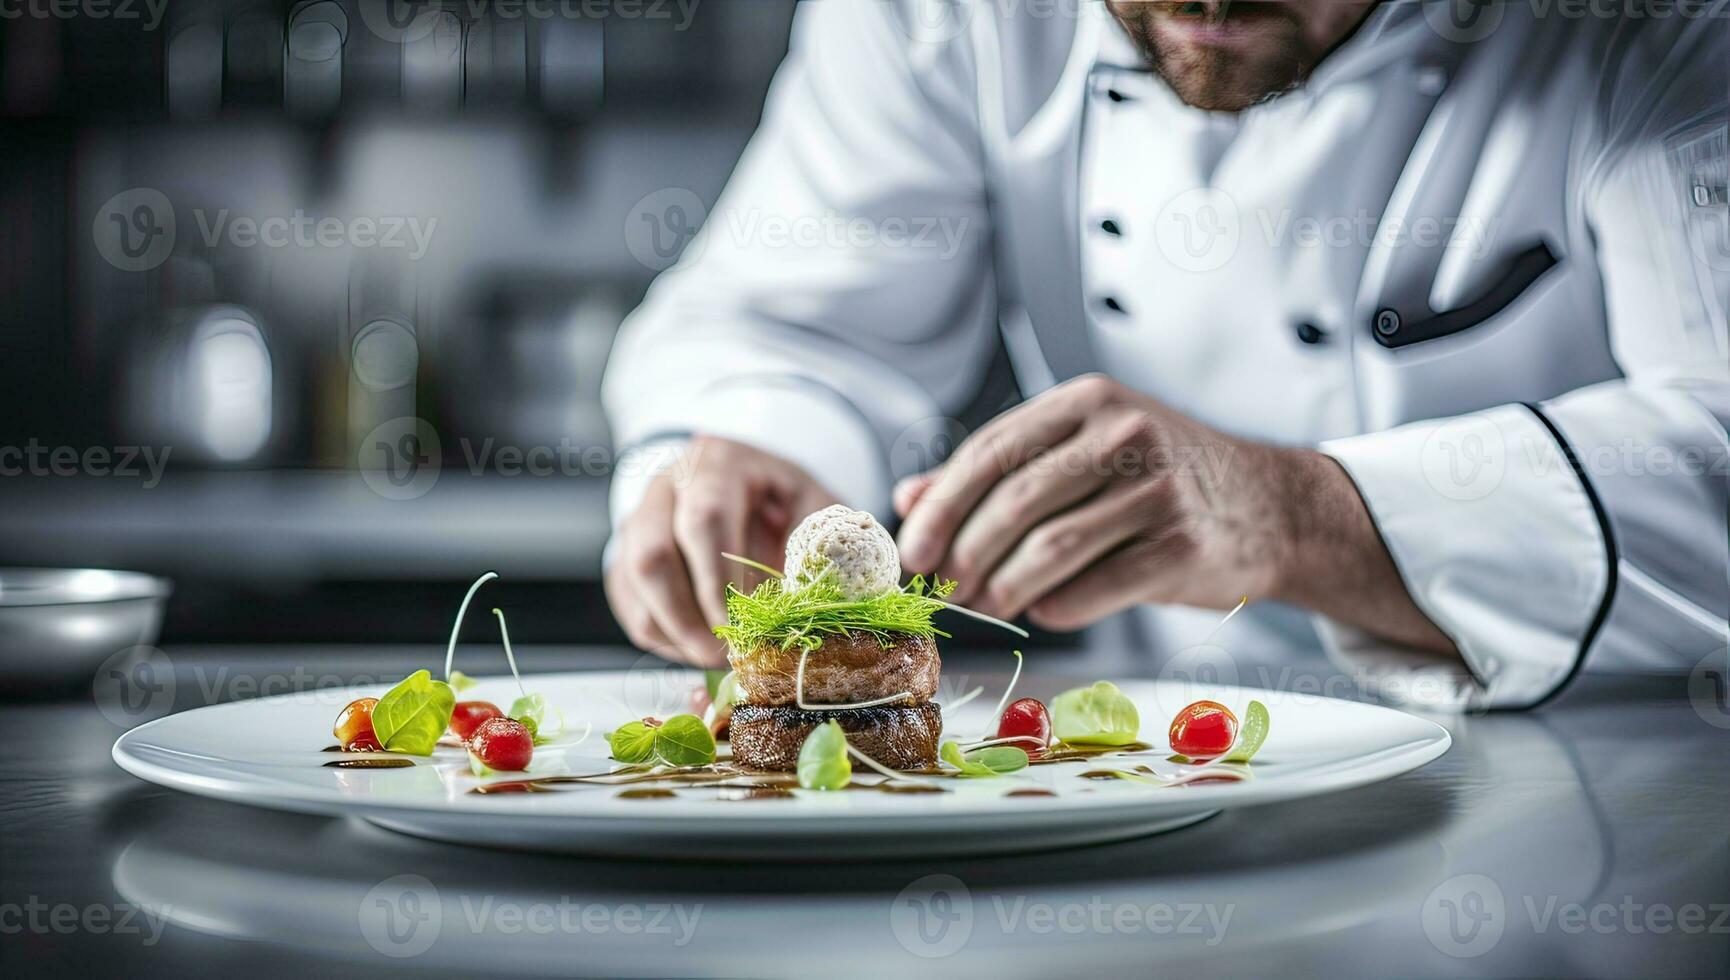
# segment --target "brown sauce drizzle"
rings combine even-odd
[[[368,758],[344,759],[324,763],[322,767],[331,768],[356,769],[390,769],[411,767],[415,765],[411,760],[391,757],[383,758]]]
[[[1055,797],[1059,795],[1055,792],[1050,790],[1034,788],[1023,788],[1010,791],[1004,795],[1007,797]]]
[[[893,782],[885,780],[874,784],[850,783],[848,789],[869,790],[886,793],[915,795],[922,794],[938,794],[950,792],[942,788],[925,783],[903,782]]]
[[[1138,741],[1119,746],[1057,744],[1037,757],[1030,759],[1030,765],[1038,765],[1089,760],[1100,756],[1119,753],[1128,754],[1149,751],[1153,747],[1148,743]]]

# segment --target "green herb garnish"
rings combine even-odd
[[[610,746],[612,759],[631,764],[647,762],[654,757],[655,733],[657,726],[652,726],[646,721],[631,721],[604,736]]]
[[[953,592],[956,583],[937,581],[928,584],[924,576],[917,575],[900,590],[861,600],[847,600],[831,578],[822,577],[793,591],[786,590],[782,579],[765,580],[747,595],[729,584],[727,598],[728,624],[714,628],[714,633],[739,652],[748,652],[767,645],[784,650],[796,647],[809,651],[818,649],[829,635],[864,634],[875,637],[885,648],[893,645],[899,638],[909,635],[929,639],[949,636],[933,624],[935,612],[950,607],[943,599]]]
[[[940,751],[940,759],[961,771],[960,776],[970,778],[991,777],[1017,771],[1027,767],[1030,759],[1024,750],[1009,745],[999,745],[982,748],[964,756],[958,743],[952,741],[944,743]]]
[[[1139,733],[1139,715],[1132,701],[1110,682],[1100,681],[1089,687],[1077,688],[1058,695],[1050,704],[1054,738],[1060,741],[1080,745],[1126,745],[1136,741]]]
[[[621,762],[635,764],[655,760],[673,767],[689,767],[707,765],[716,761],[716,743],[706,723],[694,714],[682,714],[661,722],[651,718],[626,723],[605,736],[611,749],[612,758]]]
[[[655,755],[668,765],[678,767],[704,766],[715,762],[716,742],[706,723],[695,714],[682,714],[668,719],[661,727],[655,730]]]
[[[848,744],[843,730],[837,721],[830,720],[813,729],[802,745],[796,765],[798,783],[802,788],[820,790],[841,790],[851,782],[851,766],[848,760]]]
[[[455,693],[447,683],[432,679],[428,670],[423,669],[414,672],[384,695],[373,709],[372,720],[374,734],[383,750],[423,756],[429,756],[449,725],[455,703]]]
[[[1236,743],[1223,762],[1248,762],[1262,746],[1266,739],[1270,726],[1269,712],[1264,704],[1256,700],[1251,700],[1246,708],[1242,725]]]

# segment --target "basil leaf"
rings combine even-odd
[[[372,720],[375,736],[383,750],[425,756],[431,755],[434,747],[449,725],[455,703],[455,693],[446,682],[433,680],[427,670],[423,669],[412,674],[384,695],[373,709]]]
[[[841,790],[851,782],[851,766],[847,757],[845,733],[838,723],[832,719],[813,729],[802,745],[796,765],[797,778],[800,786],[807,789],[824,790]]]
[[[963,776],[984,776],[994,774],[982,764],[969,762],[965,760],[960,750],[959,744],[955,742],[948,742],[943,744],[940,750],[940,759],[959,770]]]
[[[461,693],[477,685],[479,682],[460,671],[451,671],[448,683],[455,692]]]
[[[1055,739],[1073,744],[1126,745],[1136,741],[1139,733],[1139,716],[1134,704],[1114,685],[1106,681],[1100,681],[1089,687],[1077,688],[1058,695],[1050,704]]]
[[[1028,757],[1024,750],[1008,745],[988,747],[974,751],[972,758],[965,758],[957,742],[946,742],[940,749],[940,759],[959,770],[962,777],[971,778],[991,777],[1019,770],[1028,766]]]
[[[695,714],[682,714],[670,718],[659,728],[654,730],[654,754],[670,766],[699,766],[713,763],[716,755],[716,743],[707,725]]]
[[[1248,762],[1262,746],[1266,739],[1270,726],[1270,718],[1267,708],[1259,701],[1251,700],[1246,708],[1242,725],[1236,745],[1225,761],[1230,762]]]
[[[611,748],[612,758],[625,763],[640,763],[649,761],[655,755],[656,730],[641,721],[631,721],[605,736]]]
[[[1011,745],[999,745],[982,748],[971,754],[969,761],[985,766],[995,774],[1001,774],[1013,772],[1026,768],[1029,763],[1029,758],[1025,750]]]

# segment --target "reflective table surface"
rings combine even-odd
[[[182,795],[134,780],[109,760],[111,741],[135,720],[215,701],[393,678],[442,652],[429,647],[170,648],[150,665],[142,691],[113,690],[98,676],[88,697],[53,703],[9,702],[0,713],[0,967],[7,975],[272,976],[411,974],[725,976],[1150,976],[1203,967],[1209,976],[1547,976],[1727,977],[1730,968],[1730,713],[1722,703],[1722,669],[1690,678],[1579,677],[1565,695],[1537,712],[1444,719],[1456,742],[1442,759],[1392,781],[1326,797],[1229,812],[1182,831],[1120,844],[1020,857],[809,866],[613,861],[487,851],[404,838],[362,823],[266,811]],[[525,652],[529,670],[654,667],[629,650],[545,648]],[[1003,659],[946,655],[946,669],[986,683]],[[1274,677],[1340,691],[1325,665],[1310,664]],[[1039,665],[1064,665],[1060,652],[1041,654]]]

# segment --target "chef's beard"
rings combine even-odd
[[[1264,0],[1181,2],[1174,0],[1108,0],[1108,6],[1153,70],[1158,73],[1185,103],[1203,110],[1237,112],[1291,90],[1303,82],[1329,48],[1311,40],[1302,17],[1304,4]],[[1205,43],[1188,36],[1181,25],[1211,20],[1239,33],[1224,43]]]

